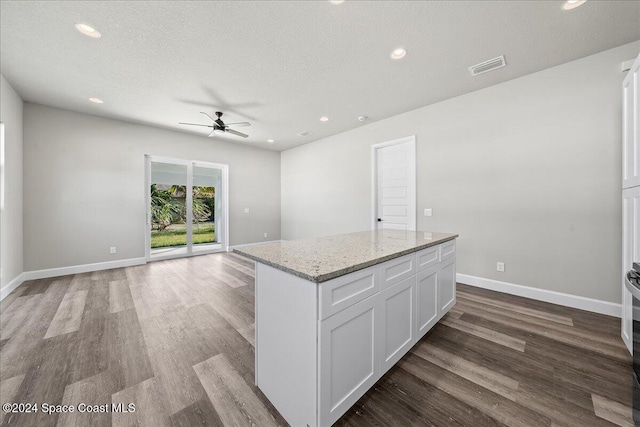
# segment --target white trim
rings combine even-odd
[[[15,277],[15,278],[0,289],[0,300],[4,299],[9,294],[24,282],[25,278],[25,273],[20,273],[19,275]]]
[[[145,202],[145,259],[150,261],[151,257],[151,247],[150,249],[151,241],[151,197],[150,193],[151,179],[151,156],[149,155],[145,154],[144,158],[145,162],[145,191],[144,189]]]
[[[112,261],[88,264],[40,270],[24,272],[24,280],[32,280],[55,277],[103,270],[146,264],[147,260],[143,257],[135,258]]]
[[[489,279],[458,273],[456,277],[457,282],[468,285],[532,299],[602,314],[621,318],[621,304],[553,291]]]
[[[223,246],[223,250],[227,252],[229,251],[230,234],[229,223],[229,165],[223,164],[213,164],[222,170],[222,182],[223,192],[222,196],[223,214],[224,227],[223,231],[224,235]]]
[[[283,242],[283,240],[271,240],[273,241],[268,241],[252,243],[229,246],[227,252],[231,252],[232,250],[237,248],[253,246],[267,244],[272,243]]]
[[[193,184],[193,162],[191,162],[187,165],[186,180],[186,184],[185,188],[186,192],[185,196],[186,210],[186,243],[187,255],[189,256],[193,255]],[[217,227],[214,226],[214,232]],[[151,227],[149,227],[149,231],[151,232]]]
[[[220,245],[221,247],[216,249],[208,250],[202,250],[190,253],[184,253],[161,255],[154,255],[149,259],[147,259],[147,263],[152,262],[169,260],[174,259],[185,258],[197,256],[206,255],[224,252],[228,252]]]
[[[378,215],[377,211],[378,207],[377,198],[377,162],[376,153],[378,149],[390,146],[406,143],[410,143],[413,156],[413,167],[414,171],[413,176],[413,191],[410,197],[414,203],[414,217],[413,228],[410,230],[417,230],[417,166],[416,143],[416,136],[413,135],[408,136],[385,142],[371,145],[371,219],[371,230],[377,230],[377,221]]]

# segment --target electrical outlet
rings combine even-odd
[[[110,247],[110,254],[116,254],[117,250],[117,248],[115,247]]]
[[[3,278],[3,270],[4,269],[0,268],[0,278]]]
[[[249,214],[250,212],[250,208],[244,208],[244,212],[245,214]]]
[[[268,237],[268,233],[266,231],[264,234],[264,238],[267,238]]]
[[[424,215],[425,217],[429,217],[433,216],[433,210],[430,208],[426,209],[424,209]]]
[[[505,263],[503,262],[497,262],[497,266],[496,268],[498,272],[505,272]]]

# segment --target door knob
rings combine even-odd
[[[378,223],[379,222],[382,222],[382,219],[381,218],[377,218]]]

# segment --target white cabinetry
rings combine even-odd
[[[320,297],[319,306],[320,319],[324,319],[380,291],[380,273],[379,269],[369,268],[333,279],[322,284],[320,290]]]
[[[380,315],[380,307],[376,298],[368,298],[320,322],[319,330],[320,342],[319,360],[320,398],[319,425],[331,425],[355,403],[377,380],[377,364],[376,349],[378,345],[376,337]]]
[[[416,319],[418,336],[422,337],[438,320],[438,293],[437,295],[439,269],[437,265],[424,271],[419,272],[417,276],[417,297],[416,295],[417,304]]]
[[[379,378],[402,358],[411,348],[455,303],[455,240],[403,256],[318,285],[322,305],[325,300],[324,295],[346,286],[350,289],[362,289],[362,293],[367,292],[367,298],[351,291],[345,293],[341,310],[326,318],[322,318],[324,311],[321,304],[319,327],[319,369],[320,397],[318,418],[320,427],[331,425],[353,405]],[[381,286],[376,286],[373,279],[366,279],[367,285],[350,285],[363,282],[364,278],[379,278]],[[373,295],[369,295],[372,289],[382,289]]]
[[[640,262],[640,185],[623,191],[623,252],[623,263],[622,268],[624,281],[624,276],[632,267],[633,262]],[[633,333],[632,328],[633,315],[632,312],[632,295],[626,288],[623,281],[622,306],[622,337],[629,350],[632,351]]]
[[[626,288],[624,284],[624,276],[632,267],[632,262],[640,262],[640,124],[640,54],[634,62],[623,82],[622,88],[623,94],[623,157],[622,161],[623,213],[623,255],[621,284],[622,292],[621,335],[623,340],[630,352],[632,352],[632,295]]]
[[[415,322],[416,298],[416,276],[411,277],[384,290],[380,293],[381,315],[378,353],[378,358],[381,372],[385,372],[398,362],[403,355],[411,348],[416,341]]]
[[[451,259],[442,262],[438,278],[438,295],[439,311],[440,313],[448,311],[456,303],[456,288],[455,259]]]
[[[379,266],[382,284],[382,290],[404,279],[415,275],[416,271],[416,256],[414,252],[413,254],[406,255],[383,263]]]
[[[256,384],[292,426],[330,426],[373,386],[376,381],[405,355],[410,349],[455,303],[455,240],[446,242],[317,284],[260,263],[256,267]]]

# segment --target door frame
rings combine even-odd
[[[382,148],[408,143],[410,148],[409,152],[411,157],[409,161],[413,166],[414,172],[413,177],[413,188],[408,198],[413,202],[413,224],[409,224],[409,230],[413,231],[417,230],[417,169],[416,146],[416,135],[412,135],[372,145],[371,148],[371,188],[372,194],[371,201],[371,230],[377,230],[378,206],[378,176],[377,151]]]
[[[145,154],[145,257],[148,262],[162,260],[229,251],[229,205],[228,200],[229,186],[228,182],[229,174],[229,166],[224,164],[194,160],[190,160]],[[222,224],[223,228],[222,233],[219,234],[220,248],[216,249],[193,252],[192,247],[188,245],[188,241],[192,241],[193,226],[192,221],[187,221],[186,225],[187,239],[187,254],[179,254],[151,257],[151,234],[150,193],[149,189],[151,184],[151,162],[168,163],[187,166],[187,187],[192,187],[193,183],[193,167],[209,167],[221,170],[221,188],[222,192],[221,199],[216,198],[216,203],[220,199],[222,204],[221,215],[221,220],[215,222]],[[192,214],[192,193],[187,190],[186,199],[187,218],[191,218]]]

